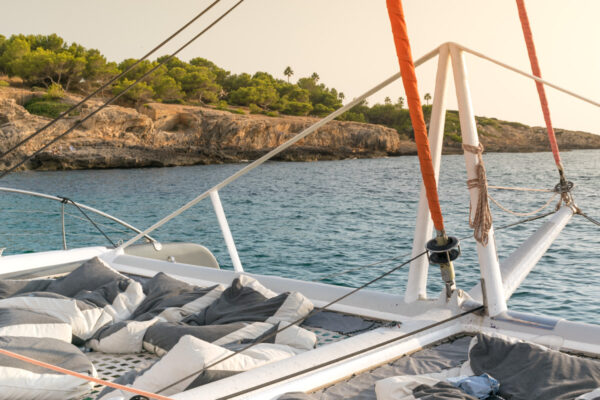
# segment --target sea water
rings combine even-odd
[[[221,190],[220,195],[244,268],[248,272],[274,275],[355,287],[367,282],[408,259],[411,251],[421,181],[417,157],[408,156],[382,159],[364,159],[303,163],[291,162],[269,162]],[[0,185],[63,196],[107,212],[140,228],[146,228],[241,168],[246,164],[228,164],[154,169],[100,170],[14,173],[3,180]],[[511,309],[568,318],[572,320],[600,323],[600,228],[576,215],[508,303]],[[5,255],[62,248],[60,203],[20,195],[1,193],[0,248],[5,247]],[[496,153],[484,155],[490,185],[551,189],[559,181],[551,153]],[[203,244],[213,252],[224,269],[232,267],[211,203],[207,199],[151,234],[161,241],[183,241]],[[447,233],[460,238],[473,233],[468,224],[469,201],[463,155],[443,156],[439,191]],[[568,178],[576,184],[573,194],[580,209],[600,220],[598,189],[600,182],[600,150],[563,152],[563,160]],[[506,213],[491,204],[500,260],[505,258],[544,222],[540,220],[505,229],[499,227],[524,219]],[[66,239],[69,248],[108,243],[75,207],[68,205],[66,209]],[[548,201],[553,193],[489,190],[495,198],[513,211],[524,212],[534,210]],[[462,255],[455,263],[458,287],[468,290],[479,278],[475,241],[467,238],[461,242]],[[372,284],[369,289],[402,294],[406,284],[408,265],[398,271]],[[115,244],[133,236],[132,232],[90,213]],[[439,268],[430,266],[428,282],[428,297],[437,297],[441,288]],[[362,266],[393,257],[399,259],[368,267]],[[556,198],[545,211],[554,210]]]

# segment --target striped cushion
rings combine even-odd
[[[72,338],[72,329],[70,324],[57,318],[42,314],[26,310],[12,309],[0,309],[0,337],[10,336],[19,337],[51,338],[70,343]]]
[[[0,354],[0,400],[61,400],[77,398],[92,390],[93,383],[54,371],[6,356]],[[93,365],[77,347],[64,341],[48,338],[43,339],[23,337],[0,337],[0,348],[25,356],[90,376],[96,377],[97,373]]]

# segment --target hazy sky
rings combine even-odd
[[[235,73],[266,71],[283,78],[283,69],[290,64],[296,74],[292,79],[318,72],[322,82],[345,93],[347,99],[354,97],[396,72],[398,68],[384,0],[248,0],[212,30],[181,54],[182,60],[202,56]],[[70,42],[75,41],[87,47],[98,48],[109,60],[118,61],[130,57],[140,57],[207,5],[210,0],[27,0],[11,1],[3,0],[0,18],[0,33],[6,36],[16,33],[58,34]],[[514,0],[403,0],[415,59],[446,41],[455,41],[529,72],[529,64]],[[600,100],[600,0],[527,0],[527,5],[543,77],[550,81],[596,100]],[[476,114],[538,125],[544,125],[533,82],[468,55],[467,62]],[[548,96],[555,127],[584,130],[600,134],[600,109],[549,89]],[[165,54],[195,34],[235,1],[224,0],[201,22],[195,24],[159,54]],[[433,91],[437,58],[417,70],[421,94]],[[404,95],[400,83],[391,86],[372,98],[371,103]],[[451,85],[449,107],[455,108],[454,89]]]

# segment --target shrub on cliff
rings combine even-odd
[[[313,115],[315,115],[321,117],[327,116],[329,114],[335,111],[335,109],[331,107],[328,107],[322,104],[316,104],[313,109],[311,113]]]
[[[268,108],[279,101],[279,95],[275,87],[270,85],[270,81],[259,79],[252,79],[251,86],[239,88],[229,94],[228,99],[233,104],[244,106],[248,106],[253,103],[262,107],[263,108]]]
[[[253,103],[252,102],[249,106],[249,110],[251,114],[259,114],[263,112],[263,111],[260,107]]]
[[[167,75],[162,75],[154,80],[152,87],[156,96],[158,100],[168,103],[175,103],[183,99],[184,95],[180,84],[171,77]]]
[[[24,107],[28,112],[32,114],[51,118],[55,118],[70,108],[70,104],[68,104],[56,99],[50,99],[43,97],[37,97],[39,98],[34,98],[25,103]]]
[[[153,89],[149,85],[144,82],[141,82],[134,86],[122,95],[122,99],[129,102],[133,104],[138,104],[149,101],[154,97],[155,93]],[[113,86],[113,94],[116,95],[122,92],[128,88],[134,81],[124,78]]]
[[[45,99],[52,100],[61,99],[65,97],[65,92],[61,85],[57,83],[52,83],[48,88],[44,97]]]
[[[197,101],[201,103],[216,103],[219,99],[219,95],[222,89],[220,85],[215,82],[216,78],[215,74],[205,67],[196,67],[192,68],[189,68],[181,78],[181,86],[186,95],[186,99],[193,101]]]
[[[302,116],[307,115],[313,109],[312,105],[308,103],[304,103],[293,101],[287,103],[282,111],[283,114]]]

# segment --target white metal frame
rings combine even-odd
[[[479,146],[478,136],[467,77],[467,72],[462,49],[448,42],[439,48],[438,66],[429,134],[437,181],[439,174],[441,151],[443,140],[446,109],[444,104],[449,64],[451,59],[459,111],[460,122],[463,142],[473,146]],[[493,316],[499,315],[507,310],[506,303],[503,293],[502,281],[495,244],[493,228],[489,231],[489,240],[487,245],[477,243],[477,249],[481,272],[486,288],[488,312]],[[405,297],[405,301],[410,302],[426,298],[426,289],[428,270],[428,259],[421,257],[411,263]],[[422,252],[426,242],[432,237],[432,223],[426,196],[422,185],[413,245],[413,257]],[[468,179],[473,179],[477,177],[477,170],[478,160],[476,155],[464,152]],[[471,205],[477,204],[479,193],[479,188],[470,188]]]
[[[438,66],[429,133],[430,143],[436,178],[439,176],[441,148],[446,109],[444,103],[446,92],[449,59],[451,59],[457,98],[463,143],[478,146],[479,142],[468,82],[468,76],[464,58],[465,52],[481,58],[591,104],[600,107],[600,103],[582,96],[484,55],[459,44],[448,42],[438,48]],[[490,316],[499,316],[507,311],[506,301],[535,265],[573,215],[574,211],[568,207],[564,207],[552,220],[543,225],[540,229],[500,265],[498,260],[493,228],[489,233],[488,245],[477,244],[477,249],[481,273],[485,285],[486,303]],[[408,303],[427,298],[428,260],[421,257],[411,262],[404,299]],[[425,249],[425,244],[432,236],[433,227],[423,186],[422,185],[416,223],[412,254],[413,258]],[[478,160],[476,155],[464,152],[468,179],[475,179]],[[469,293],[478,301],[483,301],[481,285],[477,284]],[[479,194],[479,188],[471,188],[470,192],[471,204],[476,204]]]
[[[450,62],[449,45],[442,45],[439,49],[437,73],[429,129],[429,135],[432,159],[436,183],[438,182],[440,169],[446,111],[445,99]],[[425,188],[422,182],[413,242],[412,258],[417,257],[425,249],[427,241],[432,239],[433,227]],[[429,262],[427,257],[419,257],[411,262],[405,294],[405,302],[427,299],[426,291]]]
[[[229,226],[217,189],[210,192],[210,198],[215,212],[228,250],[232,263],[233,267],[236,272],[243,272],[243,268]]]
[[[503,287],[496,248],[494,231],[492,226],[488,234],[488,244],[477,243],[477,250],[482,278],[484,279],[486,303],[490,316],[499,315],[507,310],[506,301],[503,295]],[[466,67],[462,50],[454,46],[450,46],[451,56],[456,90],[463,143],[477,147],[479,142],[472,102],[468,84]],[[474,154],[464,151],[468,179],[477,179],[478,157]],[[472,219],[479,196],[479,187],[470,188],[471,215]]]

